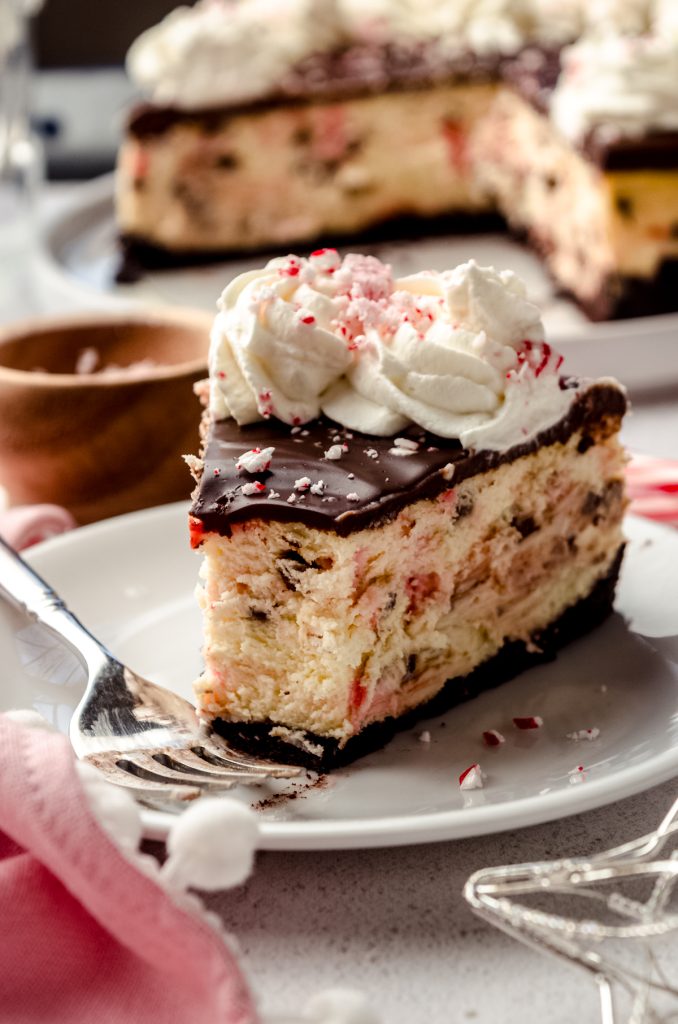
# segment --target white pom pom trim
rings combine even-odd
[[[172,825],[167,841],[168,858],[161,869],[161,878],[167,884],[181,888],[194,888],[210,891],[226,889],[242,884],[250,875],[259,834],[258,818],[250,808],[234,799],[222,797],[202,797],[184,811]]]
[[[14,709],[4,713],[5,717],[15,723],[30,728],[43,729],[49,731],[56,731],[51,723],[38,712],[32,709]]]

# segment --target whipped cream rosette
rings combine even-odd
[[[345,46],[436,44],[442,53],[513,54],[531,41],[560,42],[574,40],[582,24],[579,0],[462,0],[456,3],[441,0],[233,0],[199,0],[193,7],[179,6],[156,25],[143,32],[128,51],[127,66],[131,78],[157,102],[187,108],[252,100],[272,94],[300,62],[313,55],[339,52]]]
[[[563,360],[547,346],[538,308],[527,299],[523,283],[511,272],[479,267],[473,260],[444,273],[425,272],[394,281],[390,267],[371,257],[349,255],[341,261],[335,250],[320,250],[307,259],[292,256],[273,260],[263,270],[241,275],[224,290],[213,331],[210,356],[211,408],[215,418],[233,417],[241,426],[272,416],[294,427],[316,418],[321,412],[347,429],[380,436],[394,435],[413,423],[442,438],[459,439],[465,447],[502,450],[527,440],[562,418],[577,392],[561,388],[558,370]]]
[[[309,54],[333,48],[343,38],[334,0],[295,0],[291,3],[282,3],[277,0],[248,0],[244,2],[227,2],[223,0],[202,0],[191,7],[180,6],[136,39],[127,54],[127,69],[133,80],[152,95],[155,101],[185,107],[208,105],[220,102],[245,101],[268,94],[288,71]]]
[[[578,142],[599,125],[629,137],[640,137],[652,131],[678,131],[678,35],[673,39],[668,32],[665,37],[654,36],[630,37],[615,34],[587,37],[562,52],[563,69],[551,101],[551,115],[554,123],[564,136]]]

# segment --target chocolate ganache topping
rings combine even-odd
[[[582,452],[590,442],[589,435],[598,431],[602,421],[623,416],[626,405],[624,394],[616,382],[598,382],[577,395],[566,417],[532,439],[503,452],[491,451],[469,452],[457,441],[445,440],[412,427],[397,438],[374,437],[349,431],[323,417],[294,429],[275,420],[239,427],[232,419],[212,423],[204,457],[204,469],[191,512],[196,524],[195,540],[199,543],[201,530],[228,535],[232,524],[256,519],[303,523],[312,528],[330,530],[343,535],[376,525],[414,501],[443,495],[466,479],[523,456],[543,445],[566,441],[573,433],[583,432]],[[274,449],[267,469],[252,472],[235,468],[245,451]],[[245,485],[260,485],[252,494],[242,493]]]

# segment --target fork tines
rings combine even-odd
[[[136,792],[158,798],[186,800],[196,798],[201,792],[227,790],[238,784],[256,784],[271,778],[290,778],[299,774],[300,768],[254,761],[229,750],[225,750],[206,740],[203,745],[187,748],[166,748],[153,750],[107,751],[86,755],[85,759],[103,773],[108,780]]]

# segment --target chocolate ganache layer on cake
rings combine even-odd
[[[455,442],[410,427],[398,438],[385,438],[351,432],[323,417],[296,429],[274,421],[241,427],[231,420],[216,422],[210,431],[199,488],[191,509],[194,542],[199,543],[202,530],[228,535],[231,524],[253,519],[302,522],[311,527],[345,534],[374,525],[416,499],[432,498],[473,476],[524,456],[544,445],[566,442],[575,432],[583,431],[582,453],[605,433],[606,417],[613,423],[625,414],[626,400],[616,384],[597,383],[578,395],[567,414],[558,422],[529,440],[502,451],[470,452]],[[249,471],[237,469],[240,456],[248,449],[256,453],[273,448],[269,469]],[[243,494],[243,484],[250,482],[260,489]],[[576,387],[575,380],[562,380],[562,388]]]

